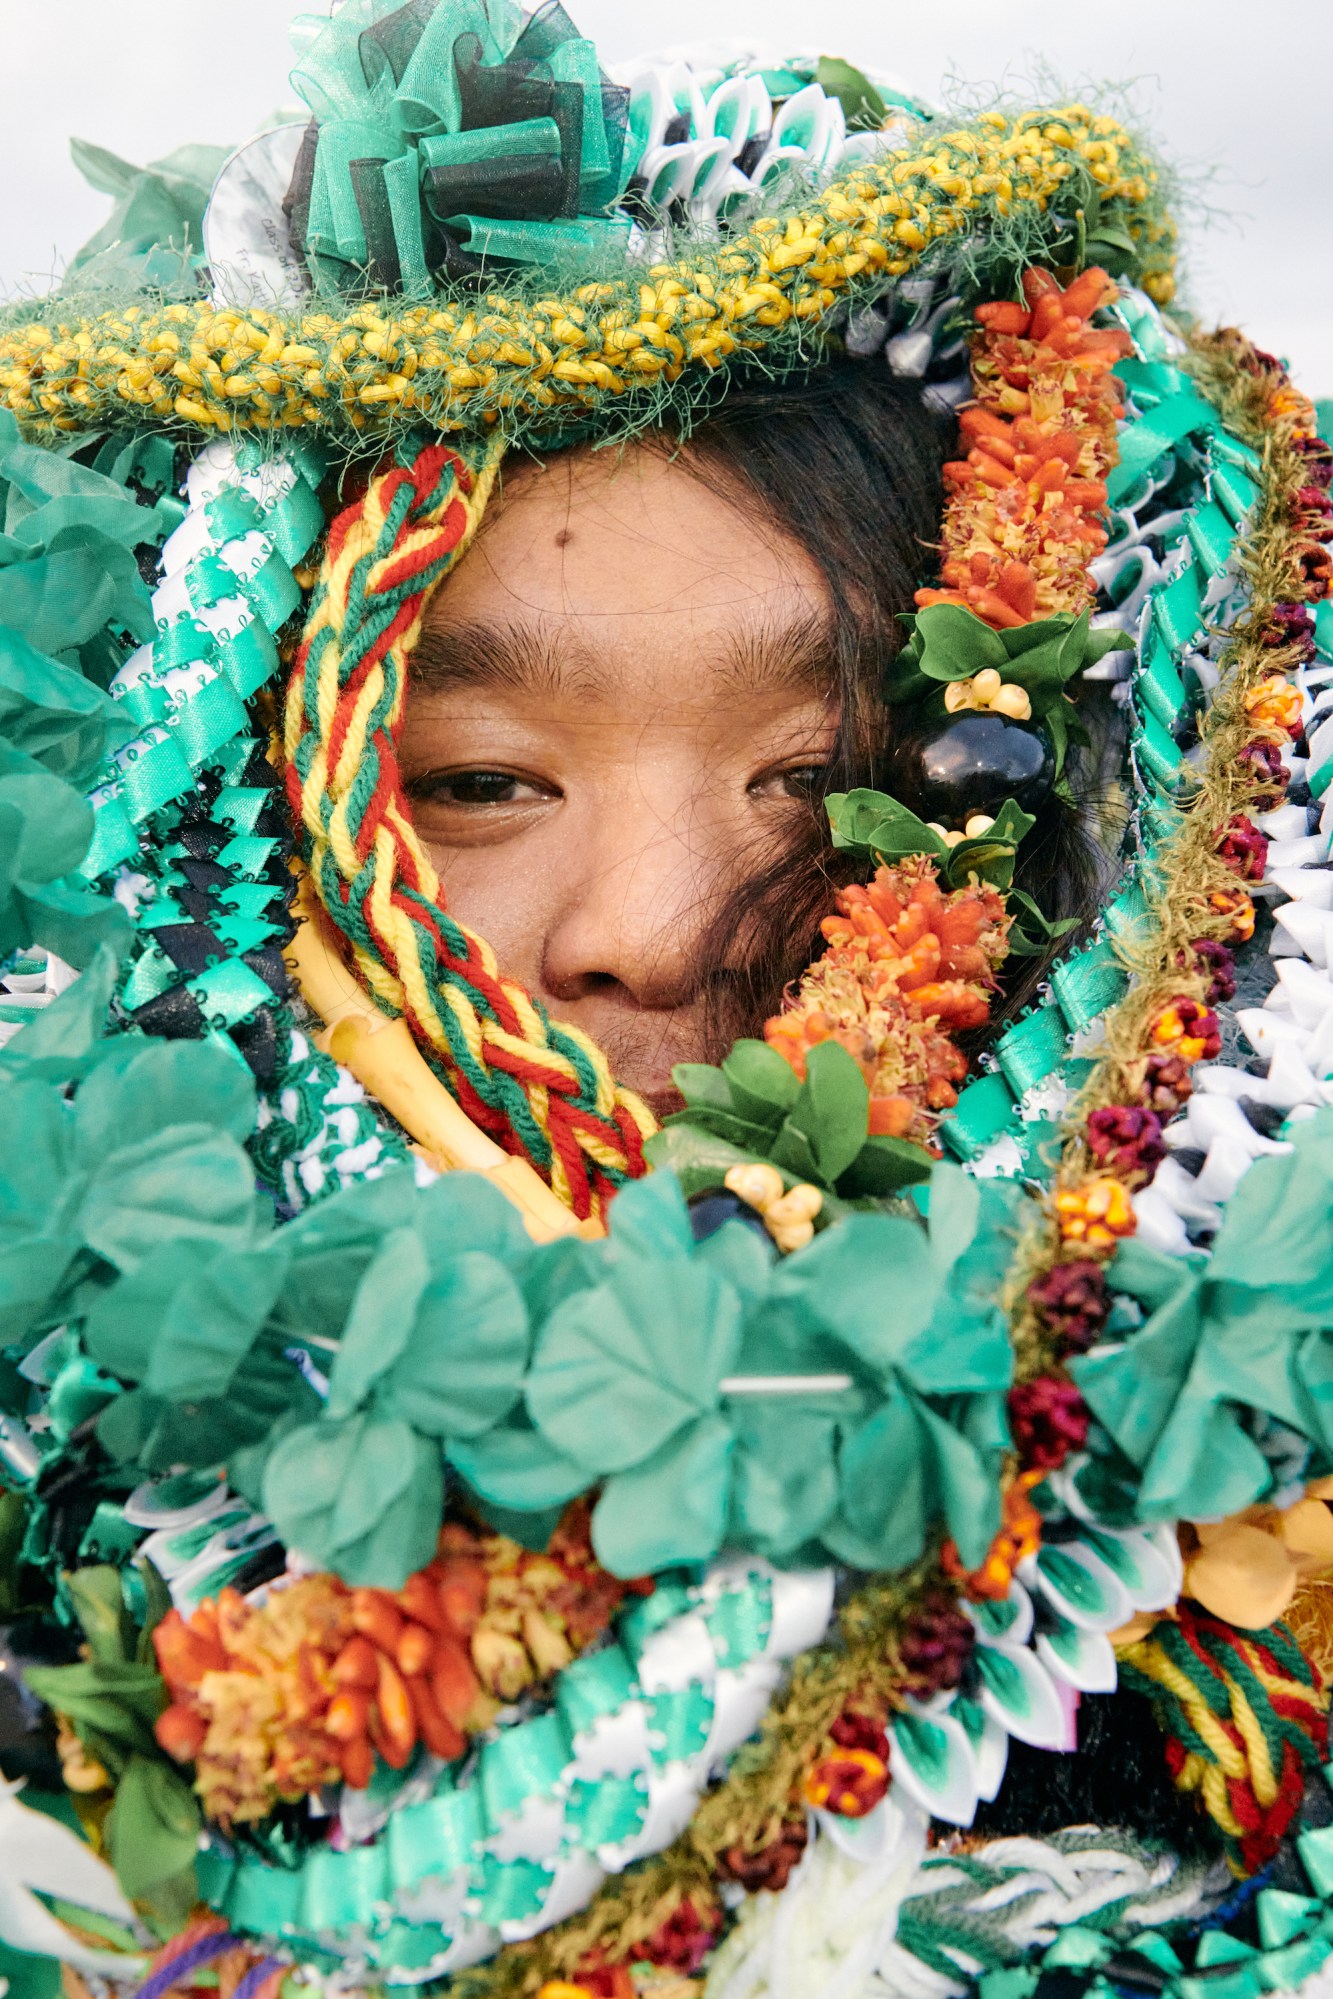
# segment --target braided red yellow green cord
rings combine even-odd
[[[355,975],[386,1012],[406,1018],[416,1039],[475,1123],[510,1151],[528,1158],[579,1218],[596,1215],[625,1179],[644,1171],[642,1145],[654,1122],[640,1100],[617,1086],[601,1049],[574,1027],[553,1022],[520,985],[501,976],[489,946],[446,913],[437,873],[414,831],[401,783],[397,753],[412,650],[431,591],[465,551],[480,519],[503,448],[495,442],[471,449],[470,459],[451,447],[417,438],[372,479],[363,498],[334,519],[288,689],[284,741],[289,797],[321,906],[347,947]]]

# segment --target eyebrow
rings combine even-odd
[[[414,683],[426,692],[445,693],[457,688],[490,689],[532,698],[602,700],[614,692],[612,672],[576,633],[561,625],[542,619],[492,624],[479,619],[424,624],[413,652],[411,670]],[[762,616],[729,637],[713,668],[719,692],[731,698],[808,691],[827,697],[835,691],[837,680],[833,618],[814,614],[785,624]]]

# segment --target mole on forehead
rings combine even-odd
[[[525,696],[613,699],[624,688],[624,650],[601,648],[572,622],[550,618],[451,621],[438,617],[424,625],[412,659],[413,681],[424,692],[442,694],[457,688],[487,687]],[[691,656],[694,670],[715,692],[735,697],[801,693],[826,697],[836,684],[832,620],[806,613],[784,623],[758,612],[734,628],[715,634]]]

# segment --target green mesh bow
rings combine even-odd
[[[293,234],[320,286],[341,290],[362,281],[390,290],[425,291],[435,271],[458,277],[485,260],[567,266],[623,248],[631,222],[609,216],[629,176],[628,92],[611,84],[600,69],[593,44],[579,35],[558,0],[549,0],[527,22],[513,0],[412,0],[391,10],[383,0],[354,0],[320,29],[291,78],[312,113],[287,200]]]

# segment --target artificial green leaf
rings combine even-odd
[[[108,1058],[122,1068],[135,1058],[136,1044],[132,1035],[105,1036],[109,1004],[117,979],[117,955],[109,944],[101,943],[87,971],[55,999],[37,1011],[0,1052],[0,1079],[22,1076],[33,1081],[63,1083],[76,1080],[90,1067]]]
[[[170,1590],[158,1569],[151,1560],[141,1557],[133,1564],[139,1576],[144,1597],[145,1610],[144,1619],[135,1646],[135,1662],[142,1665],[155,1665],[156,1659],[151,1636],[173,1607]]]
[[[883,1382],[906,1356],[912,1339],[927,1326],[940,1294],[940,1278],[932,1266],[931,1251],[924,1230],[904,1217],[864,1214],[821,1233],[798,1256],[785,1259],[773,1275],[774,1297],[788,1300],[807,1329],[820,1331],[850,1358]],[[892,1283],[885,1283],[885,1271],[893,1271]]]
[[[680,1113],[674,1113],[665,1121],[668,1127],[678,1122],[687,1123],[691,1128],[707,1133],[725,1143],[737,1147],[745,1157],[763,1156],[774,1139],[772,1124],[761,1124],[730,1110],[722,1110],[710,1105],[700,1104]]]
[[[831,1039],[812,1048],[807,1055],[805,1080],[794,1096],[786,1124],[809,1140],[820,1180],[832,1186],[857,1157],[866,1141],[869,1112],[869,1089],[858,1066],[846,1049]],[[792,1073],[782,1057],[771,1051],[782,1067]]]
[[[735,1109],[742,1115],[758,1123],[776,1126],[783,1114],[791,1109],[798,1097],[799,1083],[791,1066],[777,1050],[759,1039],[742,1039],[734,1044],[721,1066]]]
[[[170,1302],[181,1284],[183,1272],[191,1260],[207,1255],[210,1244],[172,1243],[150,1253],[135,1270],[104,1289],[92,1302],[84,1327],[84,1344],[91,1358],[124,1381],[137,1382],[145,1378]]]
[[[432,1271],[439,1271],[460,1251],[481,1250],[504,1261],[511,1270],[520,1271],[531,1259],[534,1246],[513,1203],[479,1173],[455,1172],[439,1176],[430,1186],[417,1191],[412,1207],[413,1220],[430,1260]],[[403,1177],[398,1177],[399,1205],[402,1209]]]
[[[430,1273],[425,1251],[414,1230],[406,1227],[392,1231],[367,1267],[352,1298],[347,1320],[330,1372],[327,1415],[333,1422],[353,1414],[363,1403],[379,1380],[393,1367],[409,1344]]]
[[[255,1082],[243,1064],[212,1043],[148,1042],[123,1076],[95,1074],[84,1083],[77,1098],[78,1155],[88,1165],[141,1140],[160,1138],[171,1126],[202,1126],[243,1142],[252,1134],[255,1116]]]
[[[887,795],[861,787],[845,794],[831,793],[824,800],[835,848],[868,851],[891,861],[920,853],[941,862],[948,858],[948,845],[911,811]]]
[[[911,1185],[924,1183],[932,1178],[932,1157],[924,1148],[908,1141],[876,1135],[867,1138],[850,1166],[838,1178],[838,1193],[847,1199],[888,1197]]]
[[[451,1465],[482,1500],[506,1509],[531,1512],[560,1506],[587,1490],[590,1481],[586,1468],[556,1451],[537,1430],[516,1423],[501,1426],[473,1438],[447,1441],[446,1455]]]
[[[119,1572],[111,1565],[97,1565],[78,1570],[65,1577],[64,1584],[94,1660],[123,1663],[133,1656],[135,1638],[134,1627],[125,1605]]]
[[[930,1512],[920,1430],[906,1396],[894,1392],[865,1420],[845,1434],[839,1452],[840,1511],[823,1529],[822,1538],[836,1558],[866,1570],[899,1570],[916,1560],[923,1551]]]
[[[566,1299],[539,1333],[527,1383],[527,1404],[534,1423],[556,1450],[595,1474],[620,1471],[649,1457],[677,1431],[714,1407],[721,1378],[733,1368],[740,1344],[741,1305],[736,1293],[709,1268],[683,1259],[678,1262],[637,1261],[613,1268],[604,1284]]]
[[[71,668],[37,652],[17,630],[0,631],[0,736],[6,745],[35,760],[51,774],[79,787],[91,784],[109,748],[119,747],[133,730],[112,700]]]
[[[466,1250],[452,1259],[427,1285],[410,1323],[410,1336],[379,1381],[376,1401],[385,1413],[407,1421],[419,1432],[439,1437],[466,1438],[490,1429],[507,1415],[519,1398],[530,1345],[527,1308],[517,1283],[497,1258]]]
[[[837,98],[842,106],[848,131],[879,131],[889,114],[885,99],[863,72],[841,58],[820,56],[812,79],[824,90],[826,96]]]
[[[726,1523],[728,1506],[728,1473],[733,1440],[729,1427],[718,1416],[703,1416],[669,1437],[653,1454],[609,1479],[592,1514],[592,1545],[597,1558],[612,1574],[627,1578],[649,1573],[677,1563],[708,1560],[719,1551]]]
[[[823,1178],[812,1142],[791,1119],[786,1119],[775,1137],[770,1141],[767,1150],[769,1160],[793,1182],[820,1184]]]
[[[1002,891],[1008,890],[1012,882],[1017,847],[1035,824],[1035,818],[1021,809],[1013,799],[1007,799],[1000,807],[990,828],[978,836],[965,838],[947,850],[942,876],[947,887],[964,886],[973,875]]]
[[[727,1539],[779,1561],[794,1554],[806,1541],[819,1534],[838,1509],[838,1482],[835,1458],[836,1419],[826,1413],[741,1397],[728,1409],[737,1443],[732,1468],[731,1513]]]
[[[151,1901],[156,1892],[192,1869],[201,1826],[201,1811],[186,1776],[160,1755],[133,1755],[119,1779],[107,1827],[108,1846],[117,1877],[127,1897]]]
[[[342,1422],[321,1421],[292,1431],[274,1449],[266,1465],[263,1484],[265,1507],[284,1543],[351,1584],[396,1588],[433,1556],[443,1509],[443,1473],[439,1450],[401,1421],[363,1412]]]
[[[916,669],[931,681],[948,682],[970,678],[987,667],[1004,672],[1009,657],[1000,635],[973,612],[961,606],[937,603],[922,610],[912,617],[909,643]]]
[[[671,1073],[673,1082],[689,1106],[694,1107],[706,1106],[726,1111],[731,1110],[733,1101],[732,1092],[722,1071],[710,1064],[696,1063],[681,1063],[674,1066]]]
[[[229,1395],[257,1337],[272,1310],[285,1275],[287,1259],[280,1237],[266,1253],[225,1247],[189,1271],[186,1281],[178,1285],[168,1303],[144,1380],[149,1393],[166,1399],[201,1400]]]
[[[980,1566],[1001,1524],[1000,1453],[989,1463],[962,1432],[929,1405],[925,1399],[916,1395],[912,1401],[921,1436],[925,1468],[924,1483],[933,1517],[942,1518],[956,1543],[963,1565],[970,1569]]]
[[[680,1187],[668,1176],[651,1176],[626,1186],[613,1204],[610,1215],[610,1245],[606,1261],[614,1266],[629,1256],[639,1258],[689,1256],[694,1243],[688,1212]]]

